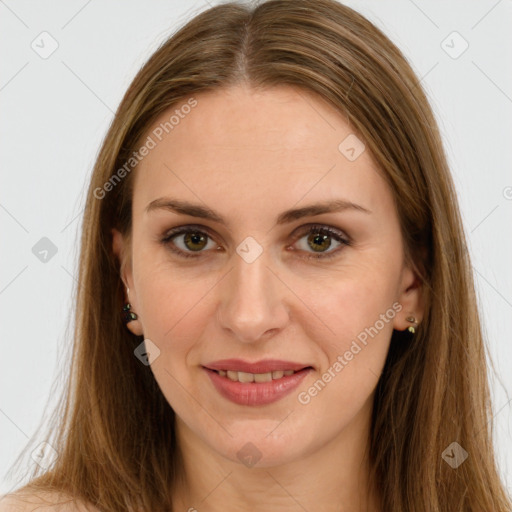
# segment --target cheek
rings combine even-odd
[[[214,284],[214,279],[211,284],[208,279],[195,279],[189,273],[179,272],[176,268],[163,267],[157,268],[150,273],[141,274],[137,297],[145,335],[152,336],[165,345],[172,344],[174,339],[180,341],[176,348],[187,346],[187,332],[192,338],[192,331],[199,329],[201,320],[206,321],[207,317],[204,310],[207,303],[207,292]]]
[[[351,269],[350,275],[331,280],[329,285],[310,293],[307,303],[315,313],[315,317],[308,315],[309,320],[302,323],[307,337],[322,351],[322,366],[316,377],[321,379],[314,389],[302,388],[311,397],[322,394],[328,403],[330,399],[345,403],[346,411],[355,406],[355,410],[366,400],[376,384],[385,362],[393,329],[394,318],[402,307],[396,300],[394,279],[387,279],[393,272],[383,273],[372,270],[368,268]]]
[[[380,320],[387,312],[389,317],[394,318],[395,311],[392,306],[396,298],[396,288],[395,269],[389,268],[384,269],[376,262],[364,264],[361,260],[355,265],[345,268],[338,274],[334,273],[328,277],[303,281],[304,288],[295,287],[297,294],[301,294],[309,308],[316,314],[313,318],[310,314],[311,322],[302,324],[305,329],[311,329],[308,333],[310,338],[317,340],[321,337],[325,338],[334,348],[343,349],[348,342],[378,322],[377,328],[389,334],[392,330],[392,322],[387,318],[384,326]],[[322,331],[317,331],[320,326]]]
[[[321,350],[323,363],[320,369],[297,390],[298,410],[309,417],[322,418],[322,427],[334,435],[353,421],[368,404],[376,387],[386,359],[393,327],[393,319],[397,311],[389,302],[380,298],[363,295],[365,300],[357,301],[358,293],[347,287],[343,292],[338,294],[333,301],[338,312],[325,317],[335,334],[327,338],[319,336],[311,330],[308,335]]]
[[[214,283],[193,279],[186,273],[177,274],[175,269],[161,267],[140,275],[140,282],[137,296],[139,300],[144,336],[156,344],[159,350],[159,356],[151,363],[151,370],[160,389],[175,412],[184,417],[202,417],[204,411],[192,397],[197,395],[195,384],[199,369],[188,367],[206,324],[213,313],[208,310],[207,291]]]

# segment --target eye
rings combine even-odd
[[[350,240],[339,230],[328,226],[318,225],[309,225],[301,228],[294,237],[299,243],[305,238],[307,239],[300,244],[299,250],[308,253],[310,248],[314,252],[300,257],[304,259],[327,259],[335,256],[341,251],[338,247],[351,245]],[[172,229],[162,238],[161,243],[179,256],[186,258],[194,258],[201,257],[206,249],[221,248],[214,242],[207,229],[201,226],[188,225]],[[335,250],[330,250],[333,245],[332,239],[339,245],[335,246]]]
[[[329,226],[319,225],[306,226],[306,229],[301,228],[299,234],[298,242],[301,242],[305,236],[306,238],[305,242],[298,248],[308,253],[308,249],[313,249],[313,252],[302,257],[305,259],[321,259],[325,260],[337,256],[342,249],[337,249],[337,247],[351,245],[350,240],[339,230]],[[338,245],[334,247],[336,249],[328,251],[333,246],[332,242],[333,238]]]
[[[171,229],[161,241],[166,246],[173,252],[182,257],[191,258],[200,257],[204,248],[208,247],[208,241],[211,241],[210,250],[212,247],[218,247],[218,244],[214,243],[209,234],[205,232],[203,227],[187,226]],[[176,238],[178,242],[174,242]]]

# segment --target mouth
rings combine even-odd
[[[315,368],[311,365],[275,360],[265,360],[253,363],[237,359],[231,359],[214,362],[202,367],[205,371],[214,387],[221,396],[238,405],[251,406],[263,406],[277,401],[292,393]]]

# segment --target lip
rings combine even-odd
[[[291,375],[267,382],[255,383],[257,382],[245,383],[231,380],[218,374],[215,370],[203,367],[214,386],[221,396],[239,405],[254,406],[260,406],[270,404],[281,399],[296,389],[303,380],[310,372],[314,371],[312,367],[304,368]]]
[[[205,364],[203,367],[213,370],[225,370],[238,371],[256,374],[260,374],[280,370],[284,371],[289,370],[298,371],[308,367],[312,367],[312,365],[282,360],[272,359],[266,359],[254,362],[249,362],[239,359],[224,359]]]

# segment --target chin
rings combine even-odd
[[[310,450],[314,450],[310,443],[312,441],[305,436],[287,432],[278,432],[283,425],[278,426],[280,422],[272,421],[259,422],[259,427],[244,429],[243,433],[237,433],[229,429],[233,436],[226,435],[221,442],[212,442],[211,446],[224,457],[236,463],[241,464],[249,468],[268,468],[290,463],[307,455]],[[311,429],[305,431],[311,432]]]

